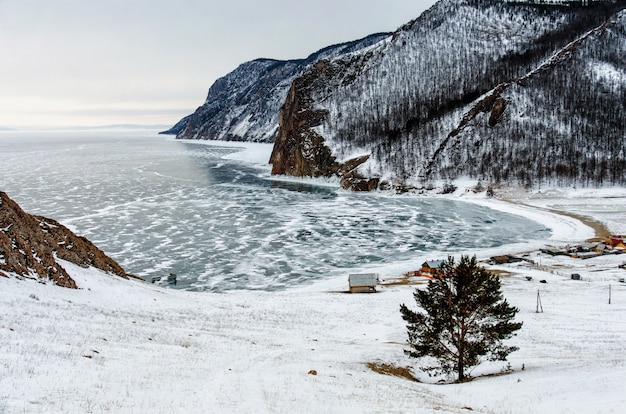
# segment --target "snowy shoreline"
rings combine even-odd
[[[439,385],[419,371],[419,362],[405,357],[406,329],[398,311],[401,303],[416,307],[412,296],[415,286],[385,285],[375,294],[343,294],[348,280],[341,278],[279,292],[235,291],[220,293],[178,291],[134,280],[125,280],[96,270],[63,264],[82,289],[72,290],[25,280],[0,277],[0,413],[120,413],[141,412],[164,413],[294,413],[461,413],[471,411],[481,413],[528,413],[543,412],[610,413],[626,405],[622,384],[626,381],[626,356],[622,355],[626,336],[626,284],[618,282],[626,273],[616,266],[626,260],[626,255],[609,255],[587,260],[542,256],[536,251],[541,245],[579,242],[595,235],[593,229],[580,221],[545,209],[590,216],[606,224],[611,231],[623,233],[625,189],[522,193],[511,190],[495,200],[463,190],[450,197],[527,217],[553,229],[549,239],[470,252],[483,259],[491,254],[525,252],[539,267],[523,263],[488,267],[501,273],[504,296],[520,310],[517,318],[525,323],[519,334],[509,342],[521,348],[504,363],[484,363],[471,373],[476,379],[466,384]],[[367,364],[409,368],[422,382],[374,372]],[[408,263],[380,267],[384,277],[398,275],[421,262],[423,255]],[[247,161],[261,163],[258,149],[229,157],[247,157]],[[570,280],[569,273],[581,273],[581,281]],[[543,312],[536,312],[540,292]]]
[[[626,403],[621,384],[626,380],[626,358],[622,353],[626,335],[626,286],[618,284],[620,256],[610,256],[587,260],[541,257],[544,270],[517,265],[491,267],[510,274],[502,279],[505,297],[521,310],[517,318],[525,323],[518,336],[510,341],[521,348],[509,357],[509,363],[485,363],[472,372],[475,381],[464,384],[438,385],[418,370],[419,363],[402,354],[407,332],[398,310],[400,302],[413,306],[413,286],[382,286],[377,294],[332,294],[329,288],[345,287],[342,281],[279,292],[235,291],[221,294],[186,292],[118,278],[96,270],[64,264],[83,289],[76,291],[30,281],[0,278],[0,413],[60,412],[175,412],[284,413],[291,412],[330,413],[432,413],[463,413],[469,408],[478,413],[575,412],[609,413]],[[409,367],[422,383],[372,371],[367,364]],[[549,213],[545,218],[568,230],[559,235],[587,235],[591,230],[579,223],[571,229]],[[583,274],[583,281],[573,282],[564,275],[572,270]],[[606,304],[607,286],[613,282],[612,305]],[[505,201],[487,200],[511,211],[515,208]],[[540,289],[544,313],[534,311]],[[523,214],[540,215],[544,212],[524,209]],[[480,377],[508,370],[505,376]]]
[[[474,193],[470,190],[476,185],[476,181],[466,178],[455,181],[458,190],[452,195],[443,196],[428,194],[432,197],[441,197],[469,202],[530,219],[551,229],[553,234],[548,241],[539,241],[535,244],[582,241],[597,236],[592,223],[569,214],[576,214],[585,220],[585,212],[568,209],[564,201],[586,199],[598,196],[602,199],[610,199],[617,205],[623,205],[622,215],[608,222],[596,220],[614,233],[626,233],[626,229],[616,223],[626,221],[626,189],[620,188],[594,189],[548,189],[532,192],[516,187],[505,187],[497,191],[497,198],[487,198],[484,192]],[[301,183],[317,186],[326,186],[340,188],[339,179],[288,177],[290,176],[269,176],[271,166],[268,162],[273,147],[272,144],[220,141],[176,140],[184,143],[234,148],[238,150],[224,157],[228,159],[240,161],[259,169],[261,176],[270,180]],[[556,208],[550,207],[558,203]]]

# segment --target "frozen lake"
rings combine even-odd
[[[422,256],[437,259],[450,254],[548,238],[550,233],[544,226],[524,218],[476,205],[443,198],[351,193],[332,186],[321,186],[299,182],[284,182],[270,179],[269,168],[226,157],[242,149],[177,141],[151,131],[94,130],[59,132],[0,132],[0,186],[27,211],[57,219],[80,235],[86,236],[131,273],[150,280],[173,272],[179,276],[179,288],[220,291],[236,289],[279,290],[321,279],[403,262],[409,263]],[[257,146],[258,150],[269,154],[270,146]]]

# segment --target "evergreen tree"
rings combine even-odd
[[[457,265],[452,257],[442,263],[440,276],[431,280],[425,290],[415,289],[414,298],[423,312],[414,312],[402,303],[400,310],[403,318],[407,323],[409,343],[412,349],[405,351],[411,357],[419,358],[428,356],[433,357],[438,361],[438,365],[424,368],[427,372],[448,374],[456,372],[458,383],[467,380],[466,370],[477,365],[484,360],[505,360],[510,353],[519,348],[503,345],[502,341],[511,337],[523,324],[512,321],[519,309],[509,305],[503,297],[499,278],[478,265],[476,257],[463,256]]]

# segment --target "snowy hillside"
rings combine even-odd
[[[585,260],[543,256],[534,251],[528,258],[542,265],[543,271],[524,263],[499,266],[505,298],[520,310],[516,319],[524,323],[520,333],[509,341],[521,349],[509,356],[509,363],[482,364],[471,373],[476,378],[470,383],[442,385],[419,370],[419,363],[403,354],[407,331],[398,309],[401,302],[415,308],[412,293],[416,285],[384,285],[377,294],[344,294],[347,282],[344,278],[283,292],[239,291],[225,294],[197,293],[164,288],[134,280],[128,280],[62,262],[81,289],[66,289],[13,277],[0,279],[0,413],[207,413],[485,413],[618,413],[626,404],[623,386],[626,376],[623,345],[626,340],[626,286],[618,281],[626,272],[618,267],[624,256],[614,255]],[[534,211],[552,224],[557,238],[588,234],[588,229],[565,217]],[[381,277],[387,281],[401,274],[396,267],[383,268]],[[581,273],[582,281],[571,281],[568,274]],[[537,313],[539,293],[543,312]],[[604,207],[612,205],[614,198],[607,198]],[[408,374],[417,377],[421,382],[410,381]],[[429,257],[416,257],[417,264]],[[517,212],[529,215],[526,207]]]
[[[626,125],[623,116],[626,99],[626,69],[623,58],[626,51],[626,1],[594,2],[589,7],[573,4],[569,7],[484,0],[442,0],[415,20],[402,27],[389,39],[361,52],[334,59],[312,68],[293,86],[285,107],[273,159],[284,165],[274,169],[276,174],[314,175],[341,174],[342,164],[357,156],[370,155],[358,170],[363,178],[421,186],[440,179],[451,179],[466,175],[489,182],[535,186],[543,184],[568,185],[625,184]],[[321,166],[320,162],[337,163],[332,169]],[[308,163],[316,167],[302,168],[296,164]],[[302,129],[302,119],[313,120]]]
[[[232,72],[216,81],[210,88],[205,103],[192,114],[184,118],[164,134],[176,134],[178,139],[198,139],[263,142],[273,142],[278,128],[278,113],[292,81],[312,64],[321,59],[333,58],[341,54],[361,49],[388,37],[389,33],[377,33],[356,41],[330,46],[316,52],[304,59],[282,61],[271,59],[258,59],[242,64]]]
[[[626,358],[623,352],[626,335],[626,285],[620,281],[626,274],[620,267],[626,255],[608,255],[584,260],[525,251],[525,262],[489,267],[501,275],[504,296],[520,310],[516,319],[524,323],[521,332],[509,342],[521,349],[510,355],[509,363],[488,363],[474,369],[470,383],[442,385],[419,370],[420,364],[403,353],[408,335],[398,305],[416,306],[411,294],[424,283],[423,279],[404,280],[401,275],[436,257],[431,250],[412,253],[412,260],[377,265],[383,284],[374,294],[347,294],[347,274],[278,291],[233,290],[222,293],[184,291],[120,277],[58,259],[79,289],[61,288],[46,280],[29,280],[6,268],[0,275],[0,413],[386,413],[618,413],[625,404]],[[549,227],[544,239],[531,244],[563,244],[590,238],[594,232],[575,218],[545,210],[556,209],[602,220],[613,232],[624,232],[626,197],[624,189],[558,192],[542,190],[517,201],[524,204],[510,203],[459,189],[452,197],[522,216]],[[463,252],[484,257],[530,248],[526,243],[486,249],[479,243]],[[227,155],[253,163],[268,152],[260,144],[247,144],[248,152]],[[159,218],[172,212],[160,198],[155,202],[160,212],[147,218],[159,226],[154,235],[167,237]],[[125,224],[127,215],[136,220],[132,204],[115,204],[114,218]],[[197,220],[198,203],[178,203],[173,206],[192,213],[194,220],[210,226],[211,220]],[[128,192],[128,181],[101,174],[121,192]],[[345,214],[337,219],[349,223],[353,203],[341,203]],[[66,183],[58,174],[43,174],[36,170],[35,175]],[[142,194],[157,194],[141,179]],[[254,252],[248,249],[237,255],[244,262]],[[123,225],[132,238],[141,238],[141,233]],[[184,222],[176,222],[176,229],[190,233]],[[375,233],[387,243],[393,236],[383,232]],[[200,243],[194,247],[199,255],[207,255]],[[582,280],[570,280],[570,273],[580,273]],[[123,256],[139,252],[135,244]],[[458,227],[458,220],[438,224]],[[110,160],[91,150],[100,162]],[[275,245],[267,243],[264,248],[270,254]],[[350,234],[336,236],[343,244]],[[225,207],[242,212],[229,201]],[[543,312],[537,313],[539,293]],[[295,248],[295,253],[308,254],[307,250]],[[107,197],[114,193],[102,186]],[[90,216],[102,216],[101,209]],[[129,152],[127,144],[120,151]]]

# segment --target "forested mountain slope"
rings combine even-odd
[[[391,33],[377,33],[356,41],[330,46],[316,52],[304,59],[282,61],[270,59],[258,59],[242,64],[232,72],[217,80],[210,88],[205,103],[192,114],[184,118],[164,134],[176,134],[178,139],[198,139],[273,142],[278,128],[278,113],[293,80],[300,75],[312,64],[321,59],[326,59],[365,48],[389,36]]]
[[[272,156],[273,173],[314,176],[341,175],[346,188],[373,189],[382,186],[428,185],[435,180],[447,180],[466,175],[493,183],[532,185],[547,183],[562,185],[626,184],[626,107],[626,1],[592,2],[588,4],[549,5],[489,0],[441,0],[425,13],[373,47],[317,63],[293,82],[280,115],[280,128]]]

